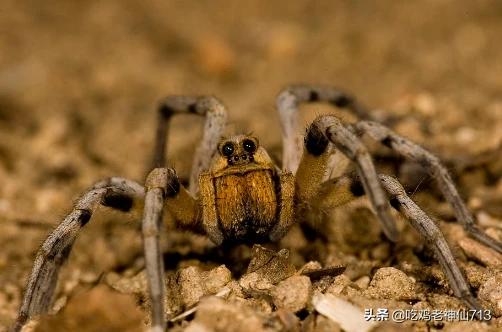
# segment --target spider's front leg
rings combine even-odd
[[[212,157],[216,151],[216,147],[222,135],[226,125],[227,117],[227,112],[223,104],[217,98],[210,96],[168,96],[160,104],[158,110],[158,120],[152,164],[150,169],[158,167],[166,167],[167,140],[169,125],[172,117],[177,114],[193,114],[205,117],[203,136],[195,152],[190,176],[189,191],[193,196],[198,192],[199,188],[198,178],[200,174],[208,169]]]
[[[324,102],[331,104],[336,107],[346,108],[355,113],[361,119],[372,119],[367,109],[352,96],[342,90],[330,86],[312,85],[293,85],[288,87],[279,93],[276,103],[280,118],[283,135],[283,169],[295,173],[300,163],[302,147],[300,132],[299,117],[299,107],[301,103]]]
[[[18,332],[31,317],[46,313],[51,305],[60,269],[67,259],[74,243],[83,227],[89,222],[98,205],[108,206],[125,212],[130,210],[135,199],[142,200],[144,196],[144,190],[142,186],[133,181],[122,178],[115,177],[95,183],[76,203],[73,209],[47,238],[38,251],[15,324],[11,330]]]
[[[193,230],[198,230],[200,226],[199,208],[197,202],[181,184],[174,170],[170,168],[154,168],[147,177],[146,184],[145,204],[144,209],[142,227],[146,268],[151,305],[151,330],[154,332],[160,332],[164,331],[166,326],[165,322],[164,303],[165,291],[163,259],[159,240],[164,204],[175,220],[178,227]]]
[[[158,110],[158,120],[151,169],[147,177],[146,186],[147,190],[142,225],[147,276],[152,307],[151,311],[152,321],[151,325],[153,331],[164,331],[165,327],[164,310],[164,298],[165,290],[163,278],[164,272],[163,262],[159,242],[160,226],[164,204],[169,212],[176,222],[177,227],[198,232],[202,232],[201,217],[198,201],[193,197],[199,190],[199,177],[202,172],[207,170],[226,125],[227,115],[226,109],[220,101],[210,96],[169,96],[160,103]],[[189,190],[185,189],[181,184],[174,170],[166,167],[167,142],[169,126],[172,116],[183,113],[205,116],[205,121],[202,140],[196,150],[190,177]]]

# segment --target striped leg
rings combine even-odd
[[[502,253],[502,243],[490,237],[481,230],[475,223],[474,218],[461,198],[448,172],[438,158],[420,146],[398,135],[386,127],[378,123],[369,121],[361,121],[355,125],[356,131],[360,134],[368,134],[371,138],[396,151],[401,155],[408,159],[420,163],[437,182],[442,193],[453,208],[458,221],[462,224],[464,228],[472,237],[500,253]]]
[[[162,222],[162,214],[164,205],[174,218],[178,227],[197,231],[201,227],[200,222],[197,201],[191,197],[187,190],[181,186],[174,170],[167,168],[155,168],[148,174],[146,182],[146,188],[145,203],[142,226],[142,230],[144,243],[144,250],[147,276],[151,301],[152,331],[157,332],[165,331],[164,303],[165,291],[163,259],[159,241],[160,233],[160,226]]]
[[[225,108],[222,103],[215,98],[206,96],[202,97],[184,96],[169,96],[160,103],[158,117],[158,124],[153,158],[150,170],[154,168],[166,166],[166,150],[168,130],[170,121],[173,115],[182,113],[202,115],[206,117],[204,127],[202,140],[196,150],[190,177],[189,192],[194,196],[198,191],[198,178],[200,173],[208,169],[212,157],[216,151],[217,144],[221,138],[226,125],[227,117],[227,113]]]
[[[283,142],[283,170],[294,172],[295,174],[300,162],[302,148],[299,124],[299,107],[301,103],[316,102],[326,102],[338,107],[347,108],[354,112],[360,119],[370,119],[369,114],[365,107],[349,94],[335,88],[326,86],[302,85],[295,85],[287,88],[278,95],[276,103],[281,121]],[[330,162],[329,168],[336,167]]]
[[[390,202],[393,207],[407,217],[413,227],[421,234],[433,251],[448,279],[454,294],[463,300],[471,310],[478,310],[482,309],[472,294],[468,284],[463,274],[459,268],[449,247],[443,235],[438,227],[430,217],[408,197],[403,187],[395,178],[384,175],[379,175],[382,184],[385,189],[391,196]]]
[[[397,179],[386,175],[378,175],[383,187],[389,195],[391,205],[408,219],[411,225],[416,229],[433,251],[448,279],[451,287],[455,295],[463,300],[471,310],[480,310],[481,308],[472,294],[464,276],[459,268],[451,251],[440,229],[428,215],[408,197],[404,189]],[[321,209],[331,209],[345,204],[360,196],[364,195],[364,189],[362,184],[358,178],[345,176],[335,180],[329,180],[323,183],[321,192],[317,200],[321,205]]]
[[[152,332],[161,332],[165,330],[164,304],[165,291],[164,274],[164,269],[160,244],[160,227],[162,220],[162,214],[164,206],[164,201],[166,196],[168,183],[168,169],[162,168],[154,168],[147,177],[146,184],[145,204],[143,214],[142,230],[145,260],[151,304],[151,328]]]
[[[133,199],[144,199],[144,187],[133,181],[116,177],[99,182],[86,192],[76,203],[74,208],[44,242],[38,252],[32,270],[19,313],[12,331],[20,331],[23,325],[32,317],[47,312],[52,300],[60,269],[67,259],[74,243],[80,231],[90,220],[93,212],[99,204],[112,207],[124,211],[130,210]]]

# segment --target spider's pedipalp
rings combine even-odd
[[[462,224],[465,230],[474,238],[502,254],[502,243],[490,237],[481,230],[476,224],[474,218],[460,196],[449,173],[437,157],[432,154],[419,145],[395,133],[387,127],[376,122],[368,121],[362,121],[354,125],[355,129],[360,135],[367,134],[373,139],[394,150],[408,159],[417,162],[425,168],[431,177],[436,180],[442,193],[453,208],[458,221]]]
[[[144,194],[143,187],[133,181],[121,178],[113,178],[96,183],[76,203],[74,208],[47,238],[42,245],[37,254],[18,315],[12,331],[19,331],[30,317],[47,312],[51,303],[56,285],[60,268],[64,264],[81,229],[89,222],[96,207],[103,202],[105,197],[113,195],[134,198],[142,198]]]
[[[366,148],[355,134],[341,123],[339,119],[332,115],[325,115],[317,118],[313,123],[310,130],[317,127],[335,147],[343,153],[356,164],[357,171],[365,191],[379,219],[382,223],[384,232],[389,239],[393,241],[397,240],[398,234],[395,222],[390,214],[390,209],[385,192],[383,190],[379,180],[371,157]]]
[[[312,204],[320,189],[321,184],[328,170],[328,163],[333,151],[332,147],[329,145],[329,141],[326,137],[315,124],[311,124],[305,136],[303,153],[295,175],[296,196],[298,202],[303,203]]]
[[[458,297],[464,300],[469,307],[474,310],[481,310],[481,308],[472,294],[465,278],[458,266],[450,249],[444,237],[439,228],[429,216],[408,197],[404,189],[397,179],[386,175],[379,175],[382,185],[391,197],[392,206],[401,213],[409,220],[411,225],[424,237],[429,246],[433,249],[438,260],[449,281],[454,294]]]
[[[162,167],[166,167],[166,149],[167,138],[170,120],[173,115],[183,113],[200,115],[206,117],[203,132],[203,136],[201,141],[195,152],[190,178],[189,190],[192,195],[196,194],[198,190],[198,177],[200,173],[208,169],[212,157],[216,151],[216,148],[225,128],[227,119],[227,113],[223,104],[216,97],[206,96],[197,97],[195,96],[169,96],[162,101],[159,106],[158,119],[158,125],[156,135],[154,153],[151,168]]]
[[[276,103],[281,122],[283,141],[283,150],[282,169],[295,173],[300,163],[302,147],[302,142],[299,130],[299,106],[301,103],[314,102],[326,102],[331,104],[336,107],[347,108],[354,112],[359,118],[366,119],[370,118],[369,114],[366,108],[358,102],[355,98],[339,89],[327,86],[305,85],[293,85],[283,90],[278,96]]]

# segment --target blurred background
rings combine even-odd
[[[275,96],[290,83],[312,83],[331,84],[351,92],[368,106],[396,115],[407,115],[395,128],[443,157],[481,153],[497,147],[502,139],[502,43],[502,3],[489,0],[361,1],[205,1],[24,1],[2,0],[0,9],[0,269],[0,327],[12,319],[19,303],[20,295],[39,244],[83,189],[104,176],[119,175],[142,181],[152,147],[156,105],[161,98],[170,94],[212,94],[221,99],[229,109],[231,132],[253,132],[271,151],[280,151],[280,129],[275,107]],[[126,265],[137,255],[141,240],[130,217],[107,212],[100,223],[90,225],[75,249],[84,253],[75,256],[68,275],[81,271],[96,273]],[[199,136],[201,120],[189,116],[175,119],[171,133],[170,160],[183,177],[188,174],[194,144]],[[307,107],[315,112],[330,110],[321,104]],[[115,220],[130,220],[124,224]]]

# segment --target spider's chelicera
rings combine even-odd
[[[501,253],[502,245],[479,229],[458,193],[448,172],[434,155],[379,123],[370,121],[371,117],[364,107],[349,95],[330,87],[308,86],[292,86],[280,93],[277,102],[283,133],[283,147],[282,168],[277,167],[257,139],[247,134],[222,138],[227,118],[226,110],[218,100],[212,97],[173,96],[164,100],[159,109],[159,117],[153,163],[144,186],[127,179],[114,177],[98,182],[82,195],[71,212],[48,237],[38,252],[14,329],[18,332],[30,317],[47,312],[50,307],[60,268],[67,258],[81,228],[89,222],[96,206],[100,204],[124,211],[131,209],[134,200],[144,200],[142,231],[147,274],[152,305],[152,331],[165,331],[163,300],[165,292],[163,278],[164,271],[159,242],[159,228],[164,208],[174,219],[178,228],[206,234],[214,243],[239,242],[253,243],[280,240],[294,222],[301,220],[312,210],[326,211],[341,206],[362,195],[367,195],[389,241],[397,241],[398,233],[390,211],[391,206],[404,215],[433,250],[450,283],[453,293],[464,301],[469,308],[475,309],[479,307],[441,232],[433,220],[408,197],[404,189],[396,179],[387,175],[377,174],[370,154],[359,138],[365,135],[394,150],[406,158],[420,163],[437,182],[446,199],[453,207],[457,218],[469,235]],[[182,186],[174,170],[166,167],[166,135],[171,117],[179,113],[190,113],[206,116],[202,142],[196,150],[188,189]],[[299,133],[298,107],[301,102],[325,101],[337,107],[346,107],[364,120],[351,125],[344,124],[334,115],[319,116],[310,124],[303,139]],[[341,165],[331,157],[338,150],[355,163],[357,174],[330,178],[328,174],[339,173]]]

